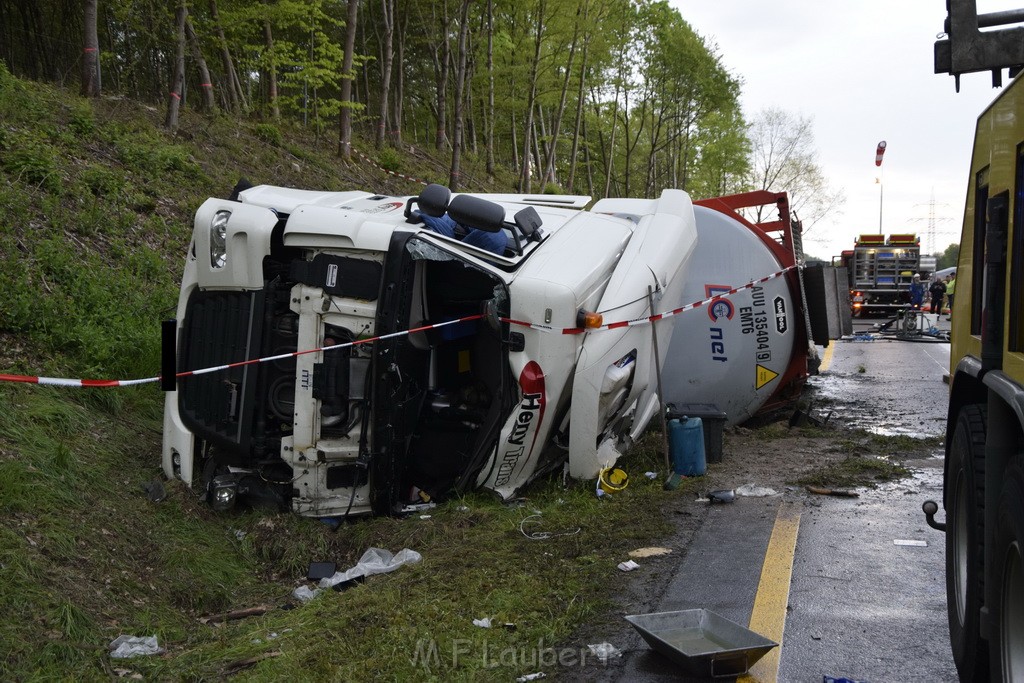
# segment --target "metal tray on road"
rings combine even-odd
[[[688,610],[624,616],[652,648],[680,666],[687,675],[698,677],[733,677],[746,673],[752,665],[778,644],[707,609]]]

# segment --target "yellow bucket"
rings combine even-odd
[[[619,468],[608,467],[601,470],[599,477],[599,485],[601,489],[607,493],[617,492],[625,489],[628,484],[628,474],[623,470]]]

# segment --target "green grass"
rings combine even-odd
[[[910,470],[902,465],[881,458],[870,456],[851,456],[837,463],[832,463],[808,475],[798,479],[797,483],[802,485],[842,489],[861,487],[873,487],[880,483],[901,479],[910,475]]]

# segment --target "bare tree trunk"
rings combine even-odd
[[[394,55],[393,48],[395,0],[382,0],[384,34],[382,38],[381,61],[381,72],[379,119],[376,133],[375,144],[377,148],[381,148],[384,143],[388,120],[388,103],[393,59]]]
[[[276,58],[274,54],[274,50],[272,30],[269,20],[264,19],[263,25],[265,45],[269,58],[269,62],[267,66],[268,86],[267,96],[272,118],[276,121],[280,119],[280,112],[278,100],[278,93],[276,69]],[[264,0],[264,4],[268,3]]]
[[[84,35],[83,46],[81,94],[86,97],[99,97],[101,92],[101,82],[97,23],[98,19],[97,0],[84,0],[83,5]]]
[[[187,16],[186,0],[180,0],[176,12],[176,42],[175,63],[168,100],[168,106],[165,126],[168,130],[175,131],[178,125],[178,117],[184,78],[185,48],[185,27]]]
[[[216,0],[209,0],[210,12],[220,47],[221,58],[227,83],[228,101],[232,110],[237,114],[240,110],[248,107],[243,89],[236,70],[219,16]]]
[[[594,188],[593,167],[590,149],[590,145],[586,144],[584,147],[584,152],[585,166],[587,170],[588,193],[592,198],[594,195]],[[584,118],[583,125],[583,134],[584,140],[588,140],[586,120]]]
[[[574,184],[581,128],[581,124],[584,108],[585,80],[589,43],[589,34],[584,42],[581,58],[580,73],[580,78],[577,101],[577,106],[574,127],[573,142],[570,155],[569,176],[567,189],[570,194],[574,192]]]
[[[398,42],[397,51],[397,61],[398,65],[396,79],[396,91],[393,105],[394,110],[389,138],[392,145],[398,147],[402,146],[402,124],[403,120],[405,72],[404,67],[405,45],[408,23],[407,5],[399,13],[399,17],[397,25]]]
[[[606,159],[606,172],[604,192],[604,197],[608,197],[610,192],[611,184],[612,170],[614,159],[614,151],[617,122],[618,116],[619,94],[621,84],[620,79],[616,78],[615,96],[613,104],[612,127],[610,134],[609,150]],[[620,47],[618,58],[618,73],[620,77],[623,72],[623,65],[624,47]]]
[[[525,137],[523,153],[523,163],[519,180],[519,191],[526,193],[531,192],[532,173],[530,167],[530,139],[533,126],[538,74],[543,34],[543,20],[545,5],[545,0],[539,0],[537,11],[537,19],[535,27],[535,50],[531,66],[531,72],[526,111],[526,120],[524,125]]]
[[[486,170],[489,176],[493,178],[495,173],[494,140],[495,97],[494,78],[493,47],[493,36],[494,32],[493,21],[493,0],[488,0],[487,9],[487,61],[488,83],[488,95],[486,123]]]
[[[216,106],[211,77],[207,62],[203,56],[198,38],[194,30],[191,20],[186,17],[185,30],[192,56],[195,61],[200,73],[201,85],[205,110],[211,112],[215,110]]]
[[[442,10],[442,19],[440,29],[440,43],[433,53],[435,66],[436,84],[436,108],[437,128],[435,138],[435,148],[440,151],[447,146],[447,120],[446,116],[447,98],[447,81],[450,62],[450,46],[447,38],[449,21],[447,0],[442,0],[441,4]]]
[[[339,116],[339,133],[338,154],[346,161],[351,160],[351,148],[352,122],[351,100],[354,75],[352,71],[353,66],[358,6],[358,0],[348,0],[347,9],[345,46],[343,55],[342,76],[340,90],[341,108]]]
[[[517,129],[514,112],[511,115],[511,127],[510,125],[513,157],[513,168],[518,169],[520,166],[518,154],[519,147],[517,139]]]
[[[555,183],[556,149],[566,102],[567,93],[571,76],[571,71],[578,40],[581,15],[583,2],[577,6],[576,19],[568,57],[565,67],[565,72],[558,109],[552,124],[552,133],[549,145],[548,163],[543,182]]]
[[[467,66],[467,39],[469,24],[468,13],[469,5],[472,0],[462,0],[458,43],[458,58],[454,109],[452,158],[449,179],[449,186],[452,191],[457,191],[459,187],[460,166],[464,132],[463,108]]]

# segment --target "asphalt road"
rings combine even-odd
[[[910,463],[915,472],[911,479],[862,493],[859,498],[821,497],[795,489],[770,498],[743,498],[730,505],[710,506],[701,519],[688,521],[685,555],[671,563],[659,595],[644,601],[648,612],[706,609],[783,643],[762,659],[739,681],[822,681],[824,675],[874,683],[905,681],[956,681],[956,674],[948,644],[944,574],[944,536],[926,526],[920,506],[925,499],[941,499],[942,447],[931,458]],[[834,342],[825,372],[811,381],[835,417],[884,433],[932,436],[944,434],[949,344],[884,339]],[[564,679],[619,681],[707,680],[681,675],[679,666],[651,649],[627,626],[609,638],[624,653],[602,669],[565,673]],[[856,331],[864,332],[878,321],[857,321]],[[786,548],[786,528],[794,539]],[[949,329],[944,319],[937,326]]]

